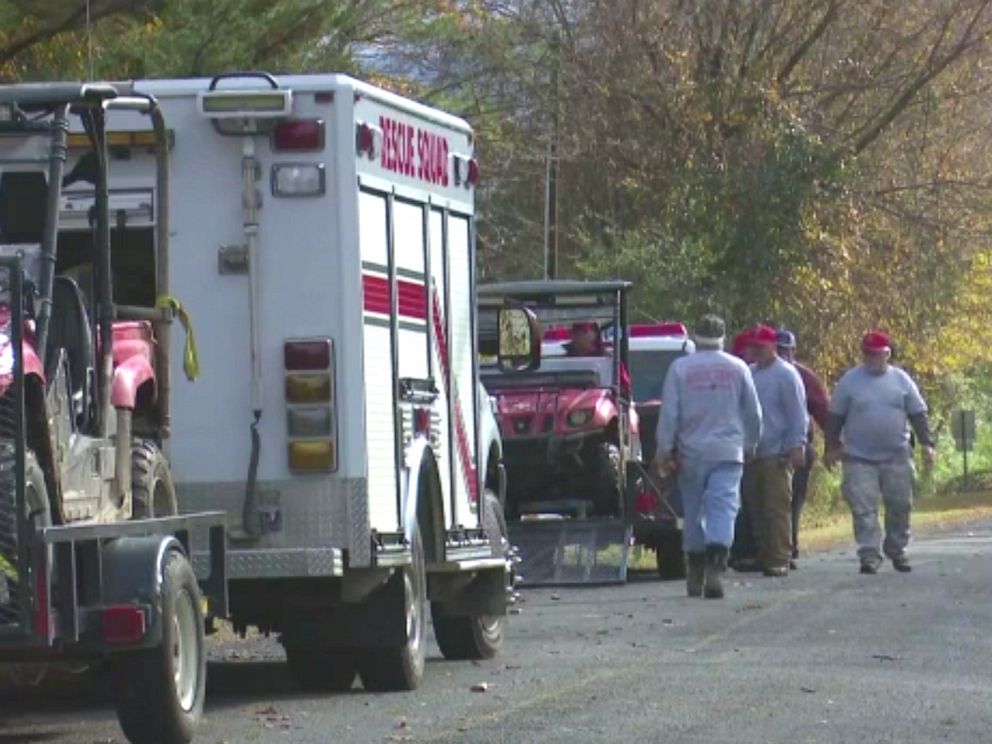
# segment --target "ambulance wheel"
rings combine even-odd
[[[681,531],[674,531],[662,533],[656,544],[656,562],[659,578],[663,580],[673,580],[685,578],[686,572],[684,553],[682,547]]]
[[[156,443],[150,440],[137,439],[132,444],[132,519],[139,519],[174,516],[178,514],[177,496],[169,462]]]
[[[623,485],[621,481],[621,457],[619,448],[614,442],[607,441],[597,444],[592,454],[591,483],[593,490],[592,497],[595,513],[599,516],[619,516],[621,512]]]
[[[414,531],[411,547],[411,565],[403,569],[403,581],[406,640],[403,645],[393,647],[365,649],[359,663],[359,672],[365,689],[369,691],[404,691],[416,689],[422,679],[426,657],[426,645],[425,628],[427,609],[425,554],[419,525]]]
[[[506,631],[507,619],[506,614],[494,615],[456,616],[445,615],[443,605],[432,603],[432,615],[435,638],[444,657],[451,660],[492,659],[501,649]],[[501,505],[493,492],[487,488],[483,497],[483,528],[492,546],[493,557],[506,559],[509,548],[506,523]],[[508,565],[505,574],[504,590],[508,596],[513,590],[512,568]]]
[[[173,550],[166,559],[161,590],[162,612],[161,620],[162,632],[161,644],[156,647],[113,656],[111,669],[118,719],[125,735],[132,744],[186,744],[191,741],[202,716],[205,694],[206,662],[200,592],[192,567],[183,555]]]
[[[345,650],[327,647],[322,644],[319,633],[314,627],[306,625],[295,625],[287,628],[282,638],[289,668],[300,687],[305,691],[320,692],[343,692],[351,689],[355,679],[357,668],[357,654],[352,650]]]

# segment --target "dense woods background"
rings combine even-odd
[[[857,358],[857,340],[867,326],[882,325],[894,335],[901,362],[921,377],[937,409],[984,400],[992,334],[987,296],[992,286],[992,171],[989,158],[992,0],[89,0],[12,0],[0,0],[0,75],[7,80],[203,75],[236,68],[281,72],[347,71],[461,114],[477,128],[485,184],[480,193],[480,265],[487,278],[534,277],[544,272],[545,192],[549,155],[557,173],[557,267],[560,277],[620,276],[635,279],[637,317],[690,319],[706,308],[722,312],[733,328],[765,319],[789,325],[800,335],[801,353],[831,379]]]

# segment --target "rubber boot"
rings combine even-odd
[[[722,545],[711,544],[706,546],[703,597],[709,599],[722,599],[724,595],[722,577],[727,568],[728,548]]]
[[[689,597],[698,597],[702,596],[704,577],[705,561],[706,557],[704,552],[686,552],[687,579],[687,593]]]

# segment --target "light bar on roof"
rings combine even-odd
[[[278,118],[285,117],[292,113],[292,91],[287,89],[265,89],[259,90],[234,89],[230,90],[220,90],[200,91],[197,99],[198,111],[204,116],[211,119]]]
[[[686,327],[683,323],[675,321],[665,321],[667,322],[640,324],[633,324],[630,328],[630,337],[684,337],[688,336],[688,331]]]

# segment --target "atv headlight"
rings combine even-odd
[[[581,409],[570,412],[568,415],[567,420],[568,424],[573,427],[580,427],[585,425],[591,421],[593,417],[593,409]]]

